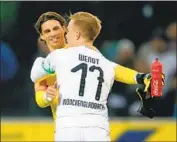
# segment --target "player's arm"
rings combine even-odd
[[[151,75],[150,73],[146,74],[147,73],[141,73],[129,68],[122,66],[118,64],[116,64],[112,62],[114,68],[115,74],[115,80],[121,82],[128,84],[141,84],[145,85],[144,93],[145,92],[147,92],[149,88],[151,80]],[[162,74],[162,85],[164,85],[164,78],[165,78],[164,74]]]
[[[48,75],[48,71],[47,73],[43,68],[43,64],[45,60],[44,58],[38,57],[34,62],[32,67],[30,76],[31,80],[35,83],[36,82],[40,82],[43,77],[46,77],[44,76]]]
[[[146,84],[145,77],[148,74],[138,72],[134,70],[114,63],[115,79],[117,81],[128,84]]]
[[[53,52],[51,53],[45,58],[38,57],[34,62],[32,67],[30,76],[32,81],[35,83],[36,82],[41,82],[39,81],[43,80],[44,77],[48,75],[56,73],[55,72],[55,68],[53,59],[54,54],[52,54]]]
[[[51,74],[53,74],[55,72],[50,60],[52,60],[52,56],[50,55],[51,56],[47,56],[46,60],[45,58],[38,57],[35,61],[32,67],[31,72],[31,79],[35,84],[35,97],[37,104],[41,107],[46,107],[50,105],[53,101],[49,101],[46,95],[46,90],[48,86],[46,82],[49,77],[50,79]],[[50,80],[49,82],[51,82]]]
[[[113,63],[115,74],[115,80],[118,81],[129,84],[142,84],[145,86],[142,89],[138,88],[136,90],[137,94],[140,99],[142,103],[140,106],[140,109],[137,111],[139,112],[143,115],[149,117],[149,118],[153,118],[155,114],[155,112],[153,108],[153,103],[157,101],[156,98],[152,98],[150,94],[150,88],[151,78],[151,74],[140,73],[136,71],[122,66],[117,64]],[[164,85],[164,78],[165,78],[164,74],[162,74],[162,85]]]
[[[45,82],[46,81],[40,81],[42,82],[37,82],[34,84],[35,92],[35,98],[36,102],[39,107],[44,108],[50,105],[51,103],[51,102],[47,100],[45,96],[46,92],[47,86]]]
[[[31,80],[34,82],[40,81],[41,79],[47,75],[55,74],[56,63],[59,68],[60,66],[63,62],[66,57],[65,54],[65,49],[58,49],[52,52],[45,58],[38,57],[35,61],[32,67],[31,72]]]
[[[52,74],[45,76],[40,82],[36,82],[35,85],[35,98],[38,105],[38,106],[43,108],[48,106],[50,105],[54,105],[55,107],[58,103],[58,92],[57,94],[58,89],[56,85],[56,74]],[[49,97],[52,99],[50,102],[48,97]]]
[[[145,87],[144,91],[147,92],[148,88],[149,89],[151,77],[150,74],[141,73],[134,70],[120,65],[113,62],[111,62],[115,72],[115,80],[123,83],[130,84],[141,84],[145,85]]]
[[[49,105],[46,99],[45,98],[45,93],[47,86],[45,86],[45,83],[43,79],[43,76],[45,76],[48,74],[43,70],[42,65],[45,59],[40,57],[38,57],[34,62],[33,66],[32,67],[30,76],[32,81],[34,82],[35,94],[35,99],[38,105],[38,106],[43,108],[48,106]]]
[[[137,75],[140,73],[132,69],[116,64],[114,66],[115,76],[115,80],[123,83],[130,84],[135,84],[139,83],[137,81]]]

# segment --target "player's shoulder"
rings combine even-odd
[[[66,48],[61,48],[63,49],[57,49],[51,52],[53,55],[56,54],[54,55],[63,54],[66,52]]]
[[[100,57],[103,61],[106,66],[110,66],[111,68],[115,68],[118,64],[108,59],[101,53],[99,55]]]
[[[68,49],[66,48],[63,48],[54,50],[56,52],[64,52]]]
[[[50,53],[49,54],[46,58],[46,60],[54,60],[64,58],[66,56],[65,51],[65,49],[57,49],[55,50]]]
[[[109,63],[109,61],[98,49],[96,52],[97,57],[98,57],[104,61],[104,62]]]

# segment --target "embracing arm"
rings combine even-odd
[[[46,100],[48,99],[45,98],[45,95],[47,87],[45,81],[40,81],[42,82],[37,82],[34,84],[35,92],[35,98],[36,102],[39,107],[44,108],[50,105],[51,102]]]
[[[36,60],[34,62],[32,67],[30,76],[32,81],[35,82],[41,82],[39,81],[44,80],[44,77],[48,76],[46,75],[54,74],[55,72],[55,66],[52,64],[54,64],[53,57],[54,59],[54,54],[56,53],[51,53],[45,58],[40,57],[36,58]]]
[[[53,69],[52,66],[50,66],[50,62],[48,62],[50,58],[49,56],[47,59],[39,57],[37,57],[32,67],[30,76],[32,81],[34,82],[35,94],[35,99],[38,105],[38,106],[43,108],[49,106],[51,103],[51,101],[48,101],[46,95],[46,93],[47,87],[53,84],[54,84],[54,79],[56,82],[56,76],[54,73],[54,69],[53,72],[51,70]]]
[[[35,83],[36,82],[40,82],[41,80],[41,78],[42,80],[44,76],[48,75],[48,72],[45,71],[43,67],[43,66],[45,59],[41,57],[38,57],[34,62],[32,67],[30,76],[31,80]]]
[[[136,79],[138,72],[134,70],[120,65],[116,65],[114,69],[115,73],[115,80],[121,82],[128,84],[137,84],[137,77]]]

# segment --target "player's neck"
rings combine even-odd
[[[83,46],[85,46],[89,48],[95,48],[93,45],[93,41],[80,40],[76,42],[72,45],[70,45],[70,47]]]
[[[67,45],[64,44],[59,47],[54,47],[48,46],[48,47],[50,50],[50,52],[54,51],[54,50],[63,48]]]

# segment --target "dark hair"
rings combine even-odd
[[[49,20],[56,20],[60,22],[61,26],[66,26],[66,21],[64,17],[59,14],[55,12],[45,12],[47,13],[43,13],[39,18],[35,24],[35,26],[34,26],[36,30],[40,35],[41,31],[41,25],[45,22]]]

